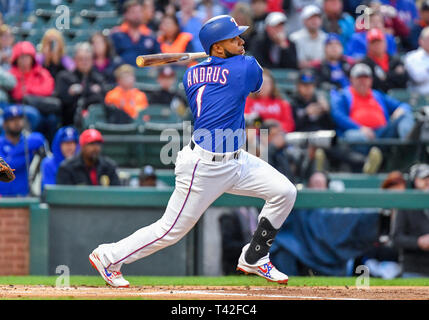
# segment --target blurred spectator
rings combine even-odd
[[[202,0],[198,5],[196,10],[198,15],[203,23],[215,16],[221,15],[223,14],[227,14],[227,12],[224,7],[219,4],[218,1],[212,0]],[[236,6],[240,4],[240,2],[239,2],[234,6],[234,10]]]
[[[179,4],[180,10],[176,14],[176,18],[177,16],[182,31],[190,33],[193,35],[192,43],[193,45],[193,49],[197,52],[204,51],[204,50],[199,40],[199,31],[203,24],[203,22],[195,10],[196,8],[194,0],[179,0]]]
[[[289,179],[293,183],[295,183],[296,179],[294,175],[294,170],[293,165],[288,153],[288,147],[286,139],[284,130],[280,122],[276,120],[267,120],[262,123],[261,129],[268,129],[268,163],[270,164]]]
[[[26,41],[16,43],[13,48],[11,61],[12,65],[10,72],[15,76],[17,83],[11,93],[12,98],[17,102],[22,102],[25,95],[49,96],[53,93],[55,84],[53,77],[50,75],[49,71],[38,64],[36,60],[36,51],[32,43]]]
[[[367,32],[372,29],[379,29],[384,32],[387,48],[387,52],[389,55],[393,55],[397,54],[397,47],[396,42],[394,36],[390,34],[385,32],[384,21],[383,15],[378,11],[370,11],[369,16],[368,14],[369,24],[368,29],[365,30],[366,26],[357,25],[357,31],[353,34],[345,48],[345,54],[356,60],[362,59],[366,56],[368,43],[367,40]]]
[[[9,70],[11,64],[12,50],[14,42],[14,37],[13,35],[10,27],[4,24],[3,23],[0,27],[0,66],[5,69]]]
[[[193,34],[186,32],[182,32],[178,21],[176,16],[165,15],[161,20],[157,40],[159,42],[161,50],[164,53],[194,52],[192,42]]]
[[[354,61],[343,54],[343,48],[339,36],[334,33],[329,33],[325,43],[325,57],[318,71],[318,83],[322,88],[325,87],[328,89],[333,86],[336,88],[342,88],[346,87],[350,84],[349,79],[349,73]]]
[[[407,26],[407,27],[411,27],[414,21],[418,19],[418,12],[415,1],[411,0],[381,0],[381,3],[392,7],[397,10],[397,15],[401,21],[402,20]]]
[[[75,51],[74,58],[76,66],[75,71],[63,71],[58,74],[56,85],[56,92],[62,103],[62,125],[70,125],[79,120],[82,112],[91,104],[100,103],[104,103],[104,80],[102,75],[93,69],[93,51],[91,45],[87,42],[79,43],[75,46]]]
[[[301,18],[303,22],[304,27],[290,35],[290,39],[295,43],[297,52],[298,64],[300,68],[309,68],[318,66],[324,58],[324,45],[327,35],[321,28],[322,22],[321,14],[322,14],[321,10],[316,5],[309,5],[304,8],[301,14]]]
[[[74,69],[75,65],[73,59],[66,55],[66,48],[62,34],[56,29],[52,28],[47,30],[44,35],[41,41],[41,52],[36,55],[36,61],[42,66],[49,71],[53,78],[55,79],[57,75],[60,71],[66,70],[70,71]]]
[[[39,154],[43,158],[45,154],[45,140],[42,134],[35,132],[27,134],[23,132],[25,124],[23,109],[19,106],[12,105],[5,109],[3,115],[3,123],[4,135],[0,136],[0,155],[10,166],[14,171],[16,179],[8,184],[0,184],[0,196],[28,196],[30,189],[29,172],[29,168],[35,154]]]
[[[13,74],[12,74],[6,70],[1,67],[0,68],[0,105],[4,105],[7,104],[10,100],[9,93],[16,85],[16,79]]]
[[[140,2],[136,0],[128,0],[124,5],[123,23],[119,26],[112,29],[111,37],[117,54],[121,57],[124,62],[131,65],[136,66],[136,58],[138,55],[153,54],[160,52],[159,42],[151,35],[152,31],[147,26],[143,24],[142,10],[142,6]]]
[[[49,71],[38,64],[36,60],[36,50],[32,43],[24,41],[14,44],[11,61],[12,65],[10,72],[16,77],[16,84],[11,92],[11,96],[14,102],[29,105],[37,109],[40,114],[40,122],[36,130],[41,132],[50,142],[60,121],[60,110],[61,106],[59,100],[50,96],[54,93],[55,82]]]
[[[115,186],[120,185],[120,181],[116,171],[116,165],[113,160],[105,156],[101,155],[102,149],[102,144],[104,140],[100,132],[95,129],[88,129],[83,131],[79,138],[79,143],[80,149],[79,153],[61,163],[57,173],[56,182],[57,184],[64,185]]]
[[[56,177],[58,169],[60,165],[63,160],[68,159],[75,155],[79,149],[78,145],[79,139],[79,134],[75,128],[68,126],[64,127],[61,127],[56,133],[51,146],[52,154],[44,158],[41,163],[41,189],[43,190],[46,185],[56,184]]]
[[[392,56],[387,53],[386,43],[384,35],[382,31],[378,29],[371,29],[367,34],[368,49],[366,57],[361,62],[366,64],[371,68],[373,77],[373,89],[385,92],[393,88],[407,88],[408,75],[401,59],[397,56]]]
[[[155,187],[159,189],[164,189],[169,188],[169,186],[158,178],[154,168],[150,165],[145,165],[141,170],[139,176],[139,186],[142,187]]]
[[[268,14],[267,8],[267,4],[266,0],[251,0],[250,2],[251,10],[252,14],[253,26],[254,29],[257,34],[264,32],[265,26],[265,20]]]
[[[117,56],[112,43],[110,39],[101,32],[96,32],[91,36],[90,41],[93,49],[94,63],[94,67],[96,71],[103,75],[106,84],[112,86],[116,84],[116,80],[114,76],[114,71],[123,63],[121,58],[118,55]]]
[[[158,22],[155,16],[155,5],[154,0],[144,0],[140,3],[142,3],[142,23],[146,26],[153,32],[154,32],[159,29],[158,28]]]
[[[259,92],[253,93],[247,98],[245,108],[245,114],[248,117],[258,117],[262,119],[262,121],[273,119],[279,121],[281,124],[284,132],[291,132],[295,130],[295,125],[291,108],[289,102],[283,99],[279,91],[276,86],[275,81],[271,73],[268,69],[264,69],[263,74],[263,82]]]
[[[402,42],[406,41],[410,31],[410,25],[409,27],[400,16],[397,11],[393,6],[389,5],[382,4],[379,0],[371,0],[369,6],[371,10],[379,12],[383,18],[384,26],[384,32],[385,32],[399,38],[398,39],[398,42]]]
[[[288,16],[287,28],[291,33],[303,28],[302,13],[305,7],[311,5],[318,5],[319,1],[317,0],[283,0],[283,10]]]
[[[34,11],[35,10],[34,1],[32,0],[10,0],[6,1],[0,1],[0,12],[3,16],[5,19],[11,16],[24,16],[28,15]]]
[[[258,34],[253,40],[250,51],[264,68],[281,68],[298,69],[297,51],[295,43],[289,40],[285,29],[286,17],[283,13],[277,12],[273,12],[268,15],[265,21],[265,31]]]
[[[345,46],[352,35],[355,31],[355,22],[353,17],[348,13],[343,11],[343,0],[322,0],[323,4],[322,29],[327,33],[334,33],[339,35],[342,45]]]
[[[300,72],[297,82],[296,91],[291,97],[290,104],[291,102],[295,123],[295,131],[307,131],[328,130],[333,129],[333,123],[331,119],[329,111],[330,111],[329,105],[327,101],[323,96],[316,93],[316,81],[313,70],[305,69]]]
[[[234,6],[234,9],[229,14],[234,18],[238,25],[248,26],[249,27],[246,32],[240,35],[240,36],[245,42],[244,46],[246,50],[250,51],[251,46],[252,48],[252,43],[257,34],[252,16],[253,14],[251,7],[247,3],[239,2]]]
[[[402,277],[429,277],[429,209],[421,210],[399,210],[394,220],[393,227],[393,240],[394,244],[400,251],[400,260],[402,264],[403,272]],[[416,164],[410,168],[409,179],[413,189],[425,192],[429,192],[429,165],[425,164]]]
[[[307,182],[307,188],[317,190],[325,190],[329,189],[329,178],[326,172],[320,171],[315,171],[309,178]]]
[[[337,128],[337,133],[344,136],[345,140],[351,142],[358,142],[369,141],[378,138],[395,138],[406,139],[414,124],[414,120],[410,105],[403,103],[380,92],[372,89],[373,78],[371,70],[369,66],[365,64],[359,63],[352,68],[350,76],[351,84],[349,88],[344,89],[338,95],[334,93],[331,102],[331,112]],[[367,147],[360,148],[356,147],[356,149],[366,154]]]
[[[189,111],[186,100],[183,96],[182,91],[178,90],[177,85],[177,80],[176,73],[172,67],[168,66],[165,66],[158,69],[157,82],[159,86],[158,90],[148,92],[149,105],[153,105],[156,104],[170,106],[180,117],[185,118],[189,115]]]
[[[115,74],[116,80],[118,84],[115,88],[108,92],[105,97],[105,104],[114,106],[124,112],[133,119],[136,119],[140,111],[145,109],[148,105],[146,94],[135,87],[135,78],[134,69],[131,65],[125,64],[116,69]],[[112,123],[117,121],[108,121]]]
[[[429,26],[429,0],[424,0],[421,4],[419,12],[419,19],[414,21],[411,27],[408,40],[406,44],[407,44],[407,49],[412,50],[416,50],[419,46],[419,39],[421,32],[425,27]]]
[[[408,73],[410,80],[410,89],[415,92],[421,95],[429,95],[429,71],[428,73],[429,65],[429,27],[425,27],[422,31],[419,37],[419,49],[409,52],[404,59],[405,67]]]
[[[142,187],[155,187],[157,182],[157,177],[155,171],[153,167],[149,165],[145,165],[142,169],[139,176],[139,186]]]

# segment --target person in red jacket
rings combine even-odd
[[[32,110],[31,113],[38,113],[41,120],[38,125],[34,130],[41,131],[50,142],[59,124],[59,119],[55,113],[60,110],[60,102],[50,96],[54,93],[55,82],[49,71],[36,62],[36,50],[33,44],[27,41],[23,41],[15,44],[12,49],[11,66],[10,72],[16,79],[16,85],[11,91],[11,97],[15,103],[29,105],[36,108],[38,111]],[[32,109],[27,107],[27,110]]]
[[[295,130],[295,124],[291,107],[288,101],[282,98],[275,84],[275,81],[271,73],[268,69],[264,69],[263,74],[263,83],[260,90],[256,93],[249,95],[246,102],[245,109],[245,116],[250,117],[254,116],[259,117],[264,121],[270,119],[276,120],[280,122],[284,131],[287,132],[291,132]]]
[[[15,76],[17,83],[11,93],[13,99],[17,102],[21,102],[25,95],[50,96],[54,90],[54,80],[48,70],[36,63],[36,50],[32,43],[27,41],[22,41],[15,44],[12,50],[11,67],[10,72]]]

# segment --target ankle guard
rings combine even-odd
[[[256,230],[253,236],[250,244],[246,252],[245,257],[246,262],[250,264],[254,264],[261,258],[267,255],[277,233],[278,233],[278,229],[274,228],[269,221],[264,216],[260,221]]]

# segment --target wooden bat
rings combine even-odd
[[[209,57],[205,52],[196,52],[194,53],[164,53],[145,55],[141,55],[136,58],[136,63],[138,67],[157,66],[175,62],[185,61],[190,60]]]

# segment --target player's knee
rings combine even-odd
[[[294,202],[296,198],[297,194],[297,190],[296,188],[289,180],[285,179],[284,182],[279,185],[278,192],[279,196],[285,200],[286,201],[290,202]]]

